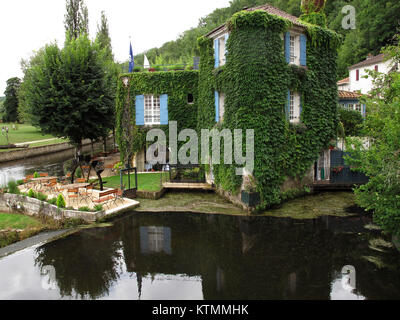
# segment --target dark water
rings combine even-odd
[[[68,237],[0,259],[0,299],[231,299],[400,299],[400,254],[391,248],[373,246],[381,236],[379,232],[367,230],[364,226],[371,221],[366,217],[339,218],[325,217],[314,220],[297,220],[266,217],[236,217],[215,215],[133,213],[115,222],[113,227],[85,230]],[[349,276],[341,273],[345,266],[351,266],[351,278],[353,282],[348,283]]]

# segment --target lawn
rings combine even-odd
[[[51,135],[44,135],[36,128],[28,124],[16,124],[18,130],[13,130],[12,128],[13,124],[8,123],[0,123],[0,127],[9,127],[9,143],[11,144],[28,142],[32,141],[36,141],[50,139],[55,137]],[[0,137],[0,145],[7,145],[7,140],[5,136],[1,134]]]
[[[138,174],[138,190],[145,191],[159,191],[161,188],[160,182],[161,174],[159,173],[144,173],[142,174]],[[120,188],[120,176],[113,176],[111,177],[103,178],[103,181],[107,182],[106,187],[109,188]],[[131,186],[135,186],[135,179],[134,175],[131,175]],[[128,177],[124,175],[124,183],[128,189]],[[169,173],[164,173],[164,175],[169,176]]]
[[[13,229],[18,229],[22,230],[27,228],[31,228],[42,227],[42,224],[37,220],[31,217],[23,215],[2,213],[0,211],[0,230]]]

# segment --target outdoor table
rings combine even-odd
[[[42,183],[44,183],[49,182],[53,180],[57,181],[58,178],[54,176],[50,177],[46,177],[34,178],[30,180],[34,183],[35,187],[36,185],[40,185],[41,188]]]
[[[62,184],[61,189],[69,189],[84,188],[90,185],[90,183],[77,183],[73,184],[63,185]]]

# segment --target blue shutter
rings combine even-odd
[[[362,106],[362,115],[365,119],[366,115],[366,106],[364,103]]]
[[[171,246],[171,229],[167,227],[164,227],[164,251],[165,253],[170,255],[172,253]]]
[[[148,253],[149,252],[148,239],[148,227],[140,227],[140,243],[141,253],[144,254]]]
[[[225,60],[226,62],[228,52],[227,43],[229,36],[229,34],[226,34],[225,37]]]
[[[288,90],[287,95],[286,111],[286,119],[289,120],[290,120],[290,90]]]
[[[215,68],[218,68],[219,66],[219,41],[220,40],[216,39],[214,41],[214,48],[215,64]]]
[[[289,63],[290,63],[290,32],[286,32],[285,35],[284,41],[285,47],[285,52],[286,62]]]
[[[219,122],[219,94],[216,90],[215,92],[215,121],[218,122]]]
[[[168,125],[168,95],[166,94],[164,94],[160,96],[160,124],[163,125]]]
[[[144,97],[143,95],[139,95],[137,96],[136,97],[136,108],[135,106],[136,112],[136,125],[144,125]]]
[[[307,38],[304,34],[300,35],[300,65],[302,66],[306,66],[307,64],[307,56],[306,52],[307,46]]]

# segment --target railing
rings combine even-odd
[[[353,170],[355,169],[348,166],[337,166],[333,167],[323,167],[317,168],[315,176],[315,182],[328,182],[332,184],[338,183],[351,184],[363,184],[368,182],[368,178],[365,174]]]

